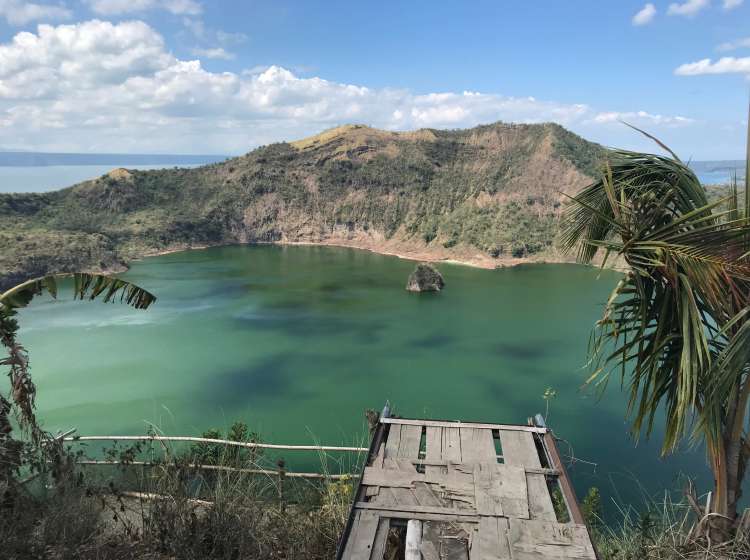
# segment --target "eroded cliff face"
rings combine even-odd
[[[171,250],[230,243],[278,242],[335,244],[362,248],[425,260],[452,259],[490,267],[523,259],[558,260],[554,239],[564,193],[573,193],[589,182],[606,151],[555,125],[508,125],[499,123],[466,130],[393,132],[351,125],[329,130],[311,138],[259,148],[243,156],[200,168],[145,171],[117,169],[102,177],[50,194],[0,195],[0,277],[3,284],[27,276],[55,270],[104,269],[115,270],[134,258]]]

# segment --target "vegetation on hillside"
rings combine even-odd
[[[240,157],[194,169],[116,170],[98,179],[48,194],[0,194],[0,287],[51,271],[120,270],[131,259],[168,249],[232,243],[283,241],[336,242],[374,246],[397,244],[437,257],[470,258],[478,254],[489,260],[551,254],[561,205],[561,192],[574,193],[590,181],[605,151],[554,124],[512,125],[499,123],[466,130],[395,133],[358,126],[343,127],[291,144],[281,143],[260,148]]]

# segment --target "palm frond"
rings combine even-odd
[[[89,273],[64,273],[49,275],[27,281],[0,294],[0,303],[8,308],[14,308],[25,307],[36,296],[46,291],[53,297],[57,297],[57,284],[60,279],[72,278],[73,284],[74,298],[82,300],[86,299],[93,300],[103,295],[103,302],[119,301],[137,309],[146,309],[157,300],[155,296],[143,288],[131,283],[112,276]]]
[[[652,202],[647,207],[653,206],[658,200],[662,207],[662,214],[676,217],[695,212],[700,215],[710,215],[710,210],[706,209],[708,202],[705,191],[694,173],[679,161],[661,156],[619,150],[615,150],[601,179],[586,187],[567,205],[561,221],[559,243],[566,252],[576,250],[579,262],[591,262],[598,249],[590,242],[606,240],[619,227],[629,227],[618,215],[623,208],[627,208],[633,201]],[[618,202],[613,205],[613,193],[619,192]],[[638,207],[630,210],[639,211]]]

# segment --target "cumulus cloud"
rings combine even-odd
[[[61,5],[45,4],[38,4],[31,2],[27,2],[20,0],[0,0],[0,16],[4,18],[10,25],[23,25],[32,21],[43,21],[64,20],[69,19],[72,15],[71,11]]]
[[[717,46],[717,50],[723,52],[735,50],[741,48],[750,48],[750,37],[749,37],[723,43]]]
[[[645,111],[637,111],[635,112],[601,112],[595,115],[593,121],[600,124],[619,122],[627,122],[633,124],[661,125],[674,126],[681,126],[691,124],[696,121],[690,118],[679,116],[666,116],[658,114],[651,114]]]
[[[117,25],[97,20],[79,24],[53,26],[45,24],[39,25],[36,34],[29,32],[18,33],[10,43],[0,45],[0,98],[20,100],[62,98],[72,92],[87,91],[126,80],[130,77],[156,71],[168,65],[173,58],[166,52],[162,37],[146,24],[138,21],[124,22]]]
[[[302,77],[280,66],[256,67],[240,73],[207,71],[199,60],[181,60],[169,52],[160,34],[142,21],[116,23],[94,20],[71,25],[39,25],[36,32],[20,32],[10,41],[0,45],[0,135],[14,137],[15,148],[69,151],[154,151],[239,153],[259,144],[304,136],[338,124],[354,122],[395,130],[425,127],[466,127],[500,120],[527,123],[552,121],[583,131],[624,128],[616,120],[667,127],[690,124],[689,119],[638,112],[604,113],[583,105],[471,91],[418,94],[405,89],[373,88],[331,81],[318,77]],[[197,52],[199,58],[227,51]]]
[[[709,57],[695,62],[683,64],[675,70],[675,75],[691,76],[711,74],[726,74],[731,73],[750,74],[750,57],[722,57],[714,62]]]
[[[723,2],[723,6],[724,10],[728,11],[738,7],[743,4],[743,0],[724,0]]]
[[[689,17],[692,17],[710,5],[710,0],[686,0],[685,2],[679,3],[671,3],[668,8],[667,15],[677,15]]]
[[[201,57],[212,59],[219,59],[230,60],[235,58],[234,54],[225,50],[224,48],[218,47],[212,48],[195,48],[191,49],[192,54],[196,56]]]
[[[176,15],[196,15],[202,13],[202,6],[194,0],[86,0],[92,11],[100,15],[117,15],[140,12],[151,10],[165,10]]]
[[[657,12],[657,11],[653,3],[648,3],[632,17],[632,21],[633,25],[637,26],[641,26],[652,22]]]

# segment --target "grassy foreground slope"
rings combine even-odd
[[[0,194],[0,285],[8,285],[32,275],[53,271],[121,269],[132,259],[169,250],[218,244],[264,242],[303,242],[341,244],[427,259],[454,259],[490,266],[523,258],[557,259],[554,240],[563,192],[573,193],[589,182],[606,151],[555,124],[516,125],[497,123],[465,130],[430,130],[396,133],[355,125],[342,126],[301,141],[264,146],[240,157],[198,168],[143,171],[117,169],[100,178],[47,194]]]

